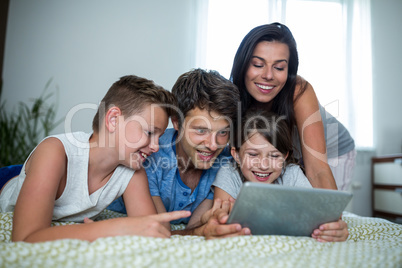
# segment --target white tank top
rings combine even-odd
[[[78,132],[50,136],[58,139],[63,143],[66,153],[68,161],[66,186],[62,194],[55,202],[53,213],[53,220],[62,221],[67,221],[82,222],[85,217],[94,219],[113,201],[123,194],[135,171],[126,167],[122,166],[117,167],[107,183],[89,196],[88,182],[89,144],[90,133]],[[0,196],[0,212],[4,212],[13,211],[22,185],[26,177],[25,170],[25,162],[19,176],[11,180],[4,188]]]

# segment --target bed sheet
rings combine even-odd
[[[12,213],[0,213],[0,267],[144,267],[318,267],[402,267],[402,225],[393,223],[383,219],[377,218],[362,217],[345,212],[342,217],[348,224],[350,236],[346,242],[330,243],[320,243],[309,237],[273,236],[246,236],[212,240],[206,240],[202,237],[192,236],[181,236],[175,235],[168,239],[153,238],[136,236],[128,236],[101,238],[93,242],[70,239],[32,244],[23,242],[10,242],[12,223]],[[104,211],[101,215],[100,220],[123,215],[108,211]],[[183,225],[172,225],[173,229],[185,228]],[[53,225],[68,224],[54,221]]]

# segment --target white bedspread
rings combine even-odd
[[[132,236],[101,238],[91,243],[86,241],[71,239],[32,244],[21,242],[14,243],[10,242],[10,238],[12,226],[12,213],[0,214],[0,267],[153,267],[324,267],[402,267],[402,225],[392,223],[383,219],[362,217],[345,212],[342,218],[348,223],[350,235],[346,242],[330,243],[320,243],[308,237],[272,236],[249,236],[212,240],[206,240],[202,237],[190,236],[173,236],[169,239],[163,239]],[[102,215],[102,219],[114,217],[118,214],[106,210]],[[184,226],[171,226],[176,229]]]

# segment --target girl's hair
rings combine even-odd
[[[288,155],[284,163],[284,168],[290,164],[298,164],[298,160],[294,157],[293,152],[294,151],[291,134],[287,124],[283,116],[279,116],[271,112],[259,109],[249,109],[244,115],[241,121],[241,124],[235,133],[235,139],[231,146],[235,148],[238,153],[241,146],[256,133],[260,134],[280,152],[284,155],[288,154]],[[240,169],[239,172],[241,174]]]
[[[235,56],[230,78],[235,85],[239,88],[242,100],[242,110],[245,111],[249,108],[254,100],[253,98],[247,90],[245,83],[245,76],[250,64],[251,59],[253,55],[254,50],[258,43],[265,41],[271,42],[276,41],[287,45],[289,49],[288,78],[283,88],[272,101],[272,112],[285,117],[291,133],[295,124],[294,109],[293,110],[295,86],[300,82],[302,85],[299,97],[306,88],[307,82],[301,78],[297,76],[298,66],[299,63],[296,42],[291,32],[287,26],[279,23],[273,23],[256,27],[253,29],[245,36],[240,45]]]

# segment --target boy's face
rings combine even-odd
[[[168,116],[164,109],[154,104],[146,106],[142,112],[127,118],[120,116],[119,119],[119,135],[118,139],[119,143],[119,156],[121,164],[136,170],[141,168],[143,163],[149,155],[159,150],[159,138],[164,132],[168,124]]]
[[[222,151],[229,141],[230,127],[228,120],[214,112],[210,112],[204,109],[195,108],[188,113],[183,122],[181,129],[180,130],[177,121],[173,121],[174,128],[179,131],[178,138],[178,142],[176,146],[176,152],[179,160],[184,160],[186,170],[189,167],[200,169],[209,169],[213,164],[216,158]]]
[[[284,155],[279,151],[259,133],[257,132],[250,135],[249,139],[244,142],[240,148],[238,153],[234,147],[231,150],[232,155],[236,161],[240,166],[240,170],[247,181],[256,182],[273,183],[281,174],[284,163],[287,156]]]

